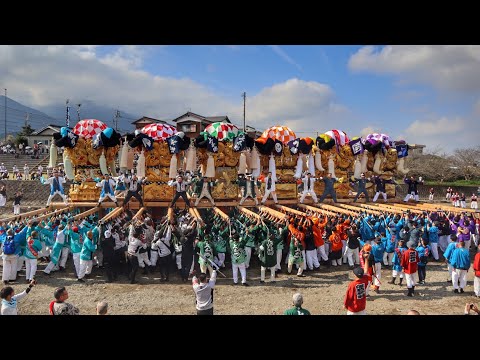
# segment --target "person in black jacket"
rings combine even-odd
[[[309,221],[305,227],[305,243],[306,259],[308,270],[312,271],[315,267],[315,270],[319,269],[320,265],[318,258],[313,235],[312,224],[311,220],[307,220]]]
[[[348,239],[347,244],[345,251],[350,268],[353,269],[355,265],[359,265],[360,263],[359,253],[360,247],[360,240],[361,236],[358,230],[356,225],[352,225],[351,229],[347,230]]]
[[[107,282],[113,282],[117,277],[117,271],[118,267],[115,263],[116,260],[114,248],[115,248],[115,241],[110,230],[106,230],[101,240],[102,249],[103,253],[103,264],[105,268],[107,277]]]
[[[418,177],[418,182],[412,175],[409,180],[406,176],[404,180],[404,181],[408,186],[408,192],[405,198],[404,197],[404,202],[408,202],[409,198],[414,198],[417,202],[419,201],[419,197],[417,187],[418,184],[424,184],[422,177]]]
[[[192,229],[185,233],[185,241],[182,245],[181,262],[181,274],[183,282],[187,282],[189,275],[191,271],[194,257],[194,242],[197,235],[197,225],[196,220],[193,224]]]

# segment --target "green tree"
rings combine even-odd
[[[18,134],[18,135],[23,136],[28,136],[35,132],[35,128],[34,130],[30,125],[31,124],[27,124],[23,126],[22,125],[22,129]]]

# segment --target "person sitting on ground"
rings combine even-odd
[[[29,285],[27,289],[15,296],[15,292],[13,288],[9,286],[3,288],[0,292],[0,297],[2,300],[1,311],[1,315],[18,315],[17,306],[17,301],[25,297],[30,291],[33,286],[35,286],[36,282],[35,280],[32,280]]]
[[[49,307],[49,311],[51,315],[79,315],[80,313],[79,309],[73,305],[65,302],[69,296],[67,291],[65,287],[60,287],[55,289],[54,294],[55,300],[50,303]]]
[[[303,301],[303,297],[301,293],[295,293],[293,296],[293,308],[288,309],[284,311],[284,315],[311,315],[311,313],[307,310],[302,308]]]

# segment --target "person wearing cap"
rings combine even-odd
[[[416,283],[415,274],[417,272],[418,268],[419,257],[418,253],[415,249],[418,244],[413,241],[409,241],[407,244],[408,249],[402,253],[401,265],[403,268],[405,275],[407,286],[408,291],[407,296],[411,297],[414,296],[414,292]]]
[[[265,192],[260,204],[264,205],[264,204],[270,195],[271,194],[275,204],[279,204],[278,203],[277,197],[275,189],[276,190],[275,184],[276,186],[276,180],[272,178],[272,172],[268,172],[268,174],[266,178],[264,178],[265,186]]]
[[[303,204],[303,202],[306,196],[309,195],[311,196],[314,202],[314,203],[318,203],[318,199],[314,189],[314,185],[317,179],[311,176],[310,172],[307,172],[305,177],[302,179],[303,185],[303,191],[300,198],[300,203]]]
[[[115,180],[112,179],[109,174],[105,174],[104,179],[96,184],[96,186],[101,188],[102,189],[98,202],[97,206],[99,207],[104,200],[108,197],[109,198],[114,202],[116,207],[118,206],[118,203],[116,198],[114,194],[114,191],[116,184]]]
[[[366,188],[367,183],[372,182],[370,178],[366,178],[364,173],[362,173],[360,178],[354,178],[353,183],[358,183],[357,193],[355,197],[354,198],[353,202],[356,202],[361,194],[363,193],[365,197],[365,202],[368,203],[369,201],[369,197],[368,192]]]
[[[253,199],[254,200],[256,205],[258,205],[258,200],[256,196],[255,187],[255,181],[251,174],[247,172],[246,177],[246,179],[240,179],[239,182],[239,187],[243,188],[243,195],[239,203],[241,205],[243,204],[245,200],[249,197]]]
[[[188,198],[186,194],[187,187],[190,185],[190,181],[185,181],[182,175],[177,175],[175,181],[171,179],[168,183],[169,186],[171,186],[175,187],[176,192],[169,207],[172,208],[180,197],[185,201],[187,207],[190,207],[190,203]]]
[[[54,175],[54,176],[49,178],[45,181],[44,182],[43,177],[39,177],[42,182],[42,183],[49,184],[51,188],[50,190],[50,194],[47,201],[46,206],[50,206],[51,202],[51,201],[55,195],[57,195],[61,196],[65,204],[68,205],[68,202],[64,193],[64,191],[63,184],[67,182],[66,181],[64,177],[59,176],[59,172],[55,170]]]
[[[344,300],[344,308],[347,309],[347,315],[366,315],[366,300],[368,293],[368,287],[372,280],[371,275],[368,275],[368,270],[367,270],[369,266],[368,259],[364,262],[364,269],[358,266],[353,269],[353,272],[356,278],[349,284]]]
[[[215,185],[215,181],[208,181],[208,179],[206,176],[202,176],[202,178],[198,181],[197,185],[199,189],[201,189],[197,198],[196,197],[195,206],[197,206],[202,198],[205,197],[210,200],[212,206],[215,206],[215,202],[212,196],[211,195],[213,186]]]
[[[454,288],[454,293],[464,293],[464,289],[467,283],[467,273],[470,267],[470,259],[469,250],[465,246],[465,241],[459,241],[457,247],[453,252],[450,261],[453,269],[452,276],[452,284]]]

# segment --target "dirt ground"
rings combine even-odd
[[[120,276],[117,283],[106,283],[103,270],[94,268],[91,278],[84,284],[77,283],[73,271],[73,261],[69,258],[66,272],[54,273],[49,277],[41,272],[47,264],[41,263],[37,272],[38,284],[27,297],[19,302],[19,314],[47,315],[49,302],[53,299],[53,290],[59,286],[66,286],[69,293],[69,302],[79,307],[81,314],[95,314],[95,304],[100,301],[108,301],[110,314],[150,314],[161,315],[174,314],[195,315],[194,293],[190,282],[183,284],[178,276],[172,274],[169,283],[160,283],[158,272],[147,275],[137,275],[138,284],[129,284],[125,276]],[[304,307],[314,314],[341,315],[347,313],[343,308],[343,299],[348,284],[354,275],[345,265],[338,269],[325,267],[318,271],[306,273],[307,277],[302,278],[284,273],[280,274],[275,283],[269,283],[269,272],[267,272],[267,283],[259,284],[260,268],[256,259],[252,259],[252,263],[247,275],[250,286],[233,285],[230,264],[223,271],[227,277],[218,279],[214,297],[215,314],[261,315],[282,314],[285,309],[291,307],[292,295],[299,290],[304,296]],[[451,314],[461,316],[466,302],[479,302],[473,293],[473,269],[468,272],[468,281],[465,294],[453,294],[451,282],[447,283],[447,269],[445,264],[430,262],[427,266],[427,284],[416,286],[414,299],[406,297],[406,285],[400,286],[386,283],[391,279],[391,270],[382,269],[381,294],[372,293],[367,303],[367,314],[404,315],[410,309],[416,309],[423,315]],[[13,286],[17,294],[26,287],[24,270]]]

